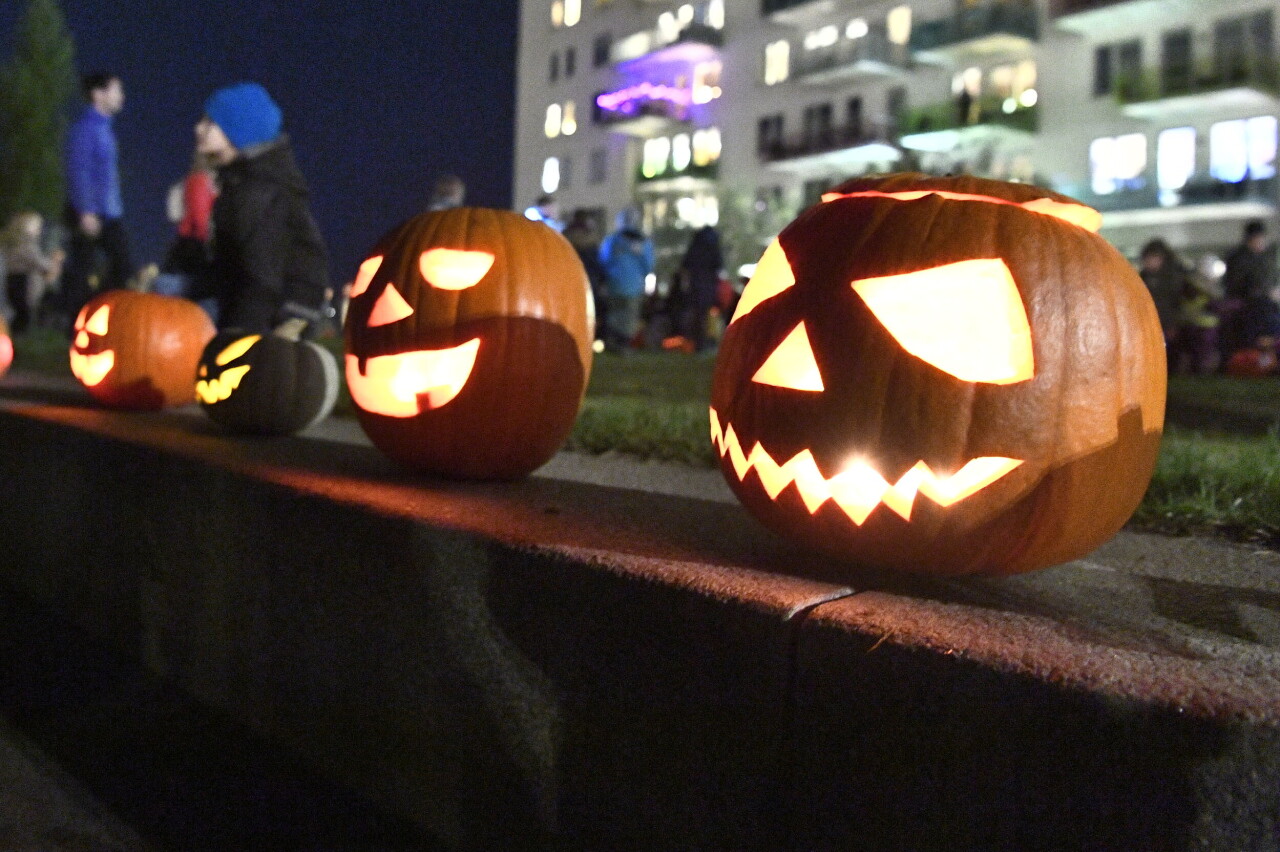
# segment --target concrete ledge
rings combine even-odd
[[[128,415],[96,409],[75,390],[17,375],[0,387],[1,532],[10,548],[2,579],[62,611],[88,632],[135,656],[194,696],[293,748],[456,848],[701,849],[1273,848],[1280,833],[1280,557],[1213,542],[1123,536],[1086,561],[1004,580],[926,581],[871,576],[799,552],[760,529],[734,504],[540,476],[505,485],[447,483],[405,474],[349,435],[272,440],[226,438],[196,411]]]

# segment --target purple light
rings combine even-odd
[[[603,93],[597,96],[596,103],[603,110],[612,112],[616,111],[631,112],[639,103],[649,101],[667,101],[677,106],[686,107],[690,104],[692,99],[690,90],[667,85],[643,82],[612,92]]]

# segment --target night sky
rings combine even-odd
[[[337,282],[351,278],[364,252],[390,227],[423,209],[434,175],[449,170],[467,182],[469,205],[510,206],[517,3],[513,0],[208,0],[194,3],[162,0],[63,0],[63,8],[76,43],[78,72],[106,69],[121,75],[126,89],[125,111],[116,119],[128,226],[137,262],[160,259],[170,239],[171,227],[164,217],[166,189],[186,172],[192,156],[192,130],[207,94],[222,85],[250,78],[263,83],[279,103],[301,167],[311,187],[314,209],[331,252],[331,268]],[[0,56],[11,57],[14,27],[25,0],[0,1]]]

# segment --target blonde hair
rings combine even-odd
[[[30,231],[32,223],[38,224],[37,235],[43,226],[43,216],[38,212],[31,210],[23,210],[13,215],[0,234],[0,246],[6,249],[15,248],[31,241]]]

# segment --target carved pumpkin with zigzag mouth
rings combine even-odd
[[[764,253],[724,336],[713,382],[710,432],[729,486],[760,520],[784,534],[869,566],[936,574],[1011,573],[1039,568],[1083,555],[1114,534],[1140,501],[1154,467],[1163,422],[1165,371],[1161,330],[1148,291],[1124,258],[1096,234],[1099,214],[1071,199],[1033,187],[976,179],[899,175],[846,182],[787,227]]]

